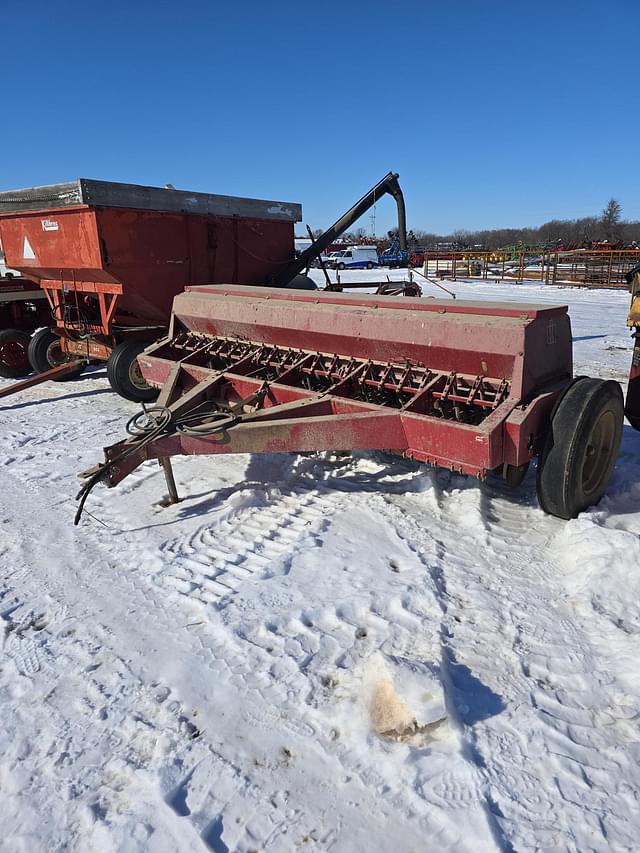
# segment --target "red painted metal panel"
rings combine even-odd
[[[18,214],[0,216],[0,236],[7,265],[24,273],[41,279],[46,278],[68,281],[87,279],[97,281],[110,281],[114,280],[103,267],[95,213],[86,207],[52,210],[51,214],[26,212]]]
[[[211,293],[248,298],[262,298],[285,299],[290,302],[315,303],[369,307],[376,306],[386,308],[392,305],[399,310],[406,310],[411,312],[422,311],[443,314],[471,314],[490,317],[509,317],[530,320],[567,313],[567,307],[563,305],[547,305],[520,303],[463,300],[425,299],[418,301],[408,301],[402,297],[336,292],[293,291],[281,288],[270,288],[267,294],[260,286],[251,288],[234,286],[227,284],[212,285],[198,285],[186,287],[186,291],[206,295]]]
[[[542,433],[555,403],[562,391],[566,387],[566,383],[558,385],[558,389],[537,395],[528,405],[518,406],[505,421],[504,430],[504,462],[516,466],[522,465],[538,453],[541,448],[537,446],[536,441]]]
[[[263,284],[294,256],[294,224],[288,221],[222,217],[121,208],[98,208],[82,205],[42,211],[23,211],[0,215],[0,237],[9,266],[45,282],[47,287],[92,294],[101,288],[121,293],[117,309],[119,315],[132,317],[143,323],[168,323],[173,297],[189,285],[204,282],[245,282]]]
[[[517,385],[515,391],[520,399],[525,398],[544,382],[571,375],[571,331],[566,307],[539,308],[523,314],[514,306],[504,303],[494,306],[495,315],[489,314],[486,304],[428,300],[404,300],[400,297],[364,297],[330,293],[301,294],[293,291],[253,288],[204,287],[189,289],[175,298],[174,311],[177,325],[198,333],[242,338],[283,346],[393,362],[408,361],[434,369],[509,379]],[[530,354],[525,371],[520,370],[525,347]]]

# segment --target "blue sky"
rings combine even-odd
[[[225,2],[145,0],[90,2],[1,0],[2,70],[0,188],[7,189],[84,177],[160,185],[170,181],[178,188],[303,202],[304,219],[314,228],[327,226],[390,169],[398,171],[406,197],[409,227],[445,232],[457,228],[516,226],[598,213],[611,195],[621,200],[624,218],[640,218],[640,125],[637,38],[640,9],[639,0],[526,2],[496,0],[445,2]],[[394,204],[389,198],[377,206],[378,232],[393,224]]]

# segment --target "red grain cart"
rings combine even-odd
[[[162,389],[157,406],[129,422],[130,438],[105,449],[105,463],[92,471],[80,496],[83,503],[93,485],[102,480],[114,486],[147,459],[159,459],[165,468],[170,495],[177,500],[169,459],[173,455],[335,450],[379,449],[482,478],[490,471],[500,471],[513,486],[520,483],[532,458],[538,456],[537,487],[540,503],[547,512],[568,519],[602,498],[615,463],[622,431],[623,401],[617,382],[573,376],[571,328],[566,306],[430,300],[337,293],[303,293],[279,288],[193,286],[175,298],[169,337],[146,350],[140,357],[141,371],[150,385]]]
[[[51,324],[51,311],[44,292],[40,288],[36,282],[8,273],[0,278],[0,376],[6,378],[17,378],[32,372],[28,357],[28,349],[33,332],[39,328]]]
[[[54,317],[51,330],[44,329],[32,338],[28,355],[36,372],[43,372],[69,360],[77,360],[78,373],[91,361],[106,361],[109,380],[113,388],[124,397],[139,401],[152,400],[158,392],[147,385],[138,367],[137,355],[152,341],[164,335],[168,325],[173,297],[188,285],[204,282],[264,283],[294,259],[294,223],[301,220],[300,204],[242,198],[82,179],[68,183],[0,193],[0,240],[9,266],[39,281]]]

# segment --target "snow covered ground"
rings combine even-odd
[[[159,467],[149,462],[116,489],[96,488],[80,528],[72,527],[77,472],[101,459],[101,446],[122,437],[124,422],[137,408],[109,392],[104,368],[69,384],[46,384],[0,404],[0,849],[32,853],[62,851],[358,851],[636,851],[640,834],[640,679],[637,662],[640,626],[640,436],[627,427],[610,491],[599,507],[568,523],[542,514],[536,503],[533,470],[517,493],[494,480],[484,484],[378,454],[301,456],[283,455],[178,459],[174,467],[184,502],[164,510],[154,504],[165,491]],[[452,288],[462,297],[569,303],[575,339],[576,372],[625,380],[630,357],[626,293],[459,281]]]

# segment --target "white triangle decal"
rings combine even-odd
[[[23,253],[23,257],[26,261],[26,259],[35,260],[36,256],[32,247],[26,235],[24,238]]]

